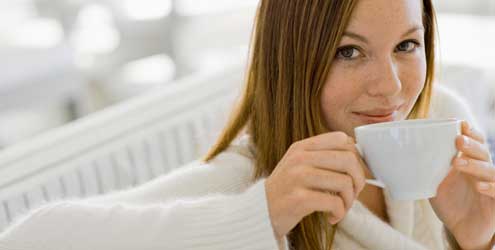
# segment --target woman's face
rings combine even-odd
[[[349,24],[339,45],[339,49],[331,67],[331,71],[323,88],[321,104],[323,113],[327,128],[331,131],[342,131],[354,137],[354,128],[361,125],[373,123],[406,119],[423,88],[426,78],[426,64],[422,4],[422,0],[360,0],[354,11]]]

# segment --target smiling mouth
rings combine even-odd
[[[379,115],[370,115],[362,113],[355,113],[362,116],[363,116],[375,118],[382,118],[391,116],[394,112],[388,112],[390,113],[386,113]]]
[[[358,119],[367,124],[385,122],[390,122],[396,120],[397,117],[399,112],[398,112],[401,106],[399,106],[389,109],[378,109],[360,112],[353,112],[353,113]]]

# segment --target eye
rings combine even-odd
[[[419,42],[412,40],[408,40],[399,44],[396,48],[396,52],[410,52],[414,51],[418,46],[419,48]]]
[[[346,47],[345,47],[338,49],[336,56],[338,58],[346,60],[351,60],[359,57],[360,55],[361,57],[361,53],[357,48],[350,46]]]

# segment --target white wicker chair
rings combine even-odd
[[[47,201],[72,197],[85,197],[134,186],[140,184],[196,159],[205,152],[218,134],[241,85],[243,68],[238,65],[221,71],[189,77],[121,104],[91,115],[87,117],[0,152],[0,230],[4,228],[18,216]]]

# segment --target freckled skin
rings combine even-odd
[[[352,113],[372,109],[389,108],[395,105],[401,105],[394,120],[404,120],[412,109],[424,86],[427,69],[424,42],[424,29],[422,21],[422,0],[360,0],[357,5],[346,31],[360,35],[366,39],[367,43],[345,35],[340,42],[339,48],[350,45],[359,47],[359,49],[349,54],[354,55],[352,60],[341,58],[338,53],[332,64],[331,71],[324,86],[321,98],[322,109],[327,128],[332,131],[342,131],[354,137],[354,128],[365,124]],[[409,39],[420,43],[411,51],[397,51],[398,46]],[[421,28],[414,32],[404,35],[413,27]]]

